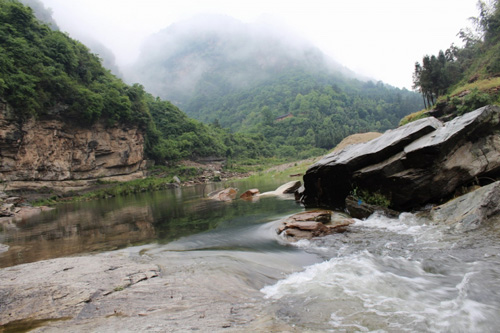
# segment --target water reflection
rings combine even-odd
[[[279,216],[296,212],[303,209],[291,200],[283,200],[276,198],[266,198],[253,202],[238,200],[229,203],[210,200],[205,198],[206,193],[228,186],[237,187],[243,191],[249,188],[259,187],[263,191],[273,190],[282,183],[283,179],[267,180],[263,182],[246,180],[220,184],[208,184],[189,188],[175,189],[124,197],[58,206],[55,210],[4,227],[0,232],[0,243],[8,246],[8,250],[0,253],[0,268],[47,259],[89,252],[113,250],[129,246],[154,242],[165,244],[182,237],[214,229],[222,230],[224,237],[233,237],[231,230],[241,230],[244,226],[261,224]],[[246,246],[257,248],[259,242],[248,241]],[[206,244],[199,247],[208,247],[216,245]]]

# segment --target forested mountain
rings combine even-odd
[[[143,52],[142,64],[135,73],[153,77],[157,81],[143,80],[144,84],[158,83],[159,89],[172,92],[171,100],[180,102],[184,109],[209,124],[204,124],[189,118],[173,104],[147,93],[140,84],[127,85],[102,66],[101,59],[85,46],[57,29],[48,11],[37,9],[44,21],[52,23],[52,29],[35,18],[33,11],[15,0],[0,0],[0,98],[8,102],[16,111],[20,121],[32,117],[59,117],[83,125],[102,120],[110,125],[120,122],[141,126],[146,134],[146,156],[160,162],[209,156],[228,157],[235,159],[256,159],[273,156],[295,158],[317,155],[332,147],[345,136],[357,132],[386,129],[394,126],[403,115],[421,108],[421,98],[416,94],[379,83],[366,82],[353,78],[353,74],[327,58],[319,51],[306,42],[298,41],[286,34],[246,25],[231,19],[219,28],[220,18],[214,19],[209,30],[203,20],[195,28],[190,24],[176,24],[158,35]],[[165,33],[168,37],[165,43],[159,43]],[[165,51],[169,56],[163,57]]]
[[[197,17],[175,24],[152,36],[144,46],[136,65],[124,71],[126,80],[144,84],[149,91],[173,102],[189,115],[206,123],[210,123],[238,132],[261,134],[270,142],[272,149],[278,149],[282,155],[299,153],[306,154],[319,153],[334,146],[344,137],[353,133],[368,131],[381,131],[395,127],[402,116],[423,108],[422,100],[417,94],[378,83],[360,80],[351,72],[333,61],[309,43],[288,32],[264,25],[246,24],[224,16]]]
[[[83,126],[99,121],[111,126],[118,122],[142,128],[146,138],[145,155],[159,162],[174,161],[183,158],[194,158],[206,156],[231,156],[235,158],[254,158],[273,155],[267,149],[262,137],[253,135],[234,135],[215,126],[208,126],[189,118],[174,105],[148,94],[140,84],[127,85],[102,66],[100,58],[91,53],[87,47],[61,31],[55,30],[36,19],[32,9],[15,0],[0,0],[0,99],[8,103],[14,111],[19,123],[33,117],[37,119],[54,117]]]

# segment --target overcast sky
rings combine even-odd
[[[244,22],[250,22],[275,20],[278,25],[284,25],[299,35],[310,40],[326,53],[347,67],[359,73],[398,87],[411,89],[413,65],[426,54],[437,54],[438,50],[448,48],[452,42],[462,45],[456,35],[463,28],[469,25],[468,17],[477,16],[476,0],[298,0],[213,0],[209,1],[195,0],[42,0],[46,6],[52,8],[54,17],[61,29],[72,34],[85,33],[100,41],[114,52],[119,66],[133,62],[137,57],[143,39],[177,21],[202,13],[219,13],[226,14]]]

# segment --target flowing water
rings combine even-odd
[[[261,297],[259,311],[263,310],[298,331],[370,332],[497,332],[500,325],[500,226],[485,225],[471,231],[459,233],[447,226],[433,224],[412,214],[402,214],[397,220],[375,215],[363,221],[357,219],[347,232],[312,240],[303,240],[291,245],[278,237],[274,232],[278,220],[304,209],[289,198],[263,198],[253,202],[238,200],[229,203],[206,200],[203,195],[225,184],[214,184],[205,186],[166,191],[129,197],[61,206],[55,210],[16,224],[3,226],[0,236],[4,251],[0,253],[0,267],[83,253],[121,249],[137,255],[147,254],[159,262],[168,262],[172,271],[182,263],[203,271],[203,263],[211,267],[224,267],[209,274],[228,289],[244,284]],[[273,190],[288,179],[268,179],[264,182],[242,181],[226,184],[243,190],[256,187],[264,191]]]

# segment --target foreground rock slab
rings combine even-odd
[[[486,106],[445,123],[431,117],[417,121],[387,132],[375,139],[366,143],[348,146],[343,150],[329,154],[308,169],[304,177],[304,188],[301,193],[301,199],[307,206],[345,208],[345,198],[355,189],[381,193],[391,200],[391,208],[398,210],[410,210],[428,203],[437,203],[452,196],[457,189],[483,177],[493,178],[500,175],[500,106]]]
[[[272,279],[261,281],[245,276],[262,267],[263,254],[236,254],[229,260],[221,262],[221,253],[213,251],[191,252],[170,252],[152,248],[142,248],[104,253],[97,255],[55,259],[0,269],[0,331],[69,332],[186,332],[190,331],[209,332],[255,332],[259,331],[274,332],[296,332],[293,328],[275,318],[269,310],[263,308],[264,303],[259,289],[279,278],[281,272],[269,273]],[[239,261],[242,265],[232,266],[231,271],[227,272],[230,260]],[[265,271],[274,272],[271,266]]]
[[[482,226],[493,226],[500,221],[500,182],[496,182],[480,188],[474,191],[461,196],[442,205],[436,207],[431,210],[429,214],[430,218],[437,223],[447,224],[457,231],[468,231],[473,230]]]
[[[313,211],[308,211],[295,214],[283,220],[278,227],[276,231],[279,235],[283,235],[287,240],[292,241],[303,239],[310,239],[314,237],[319,237],[346,231],[346,227],[355,222],[350,217],[344,214],[327,210],[317,210]]]

